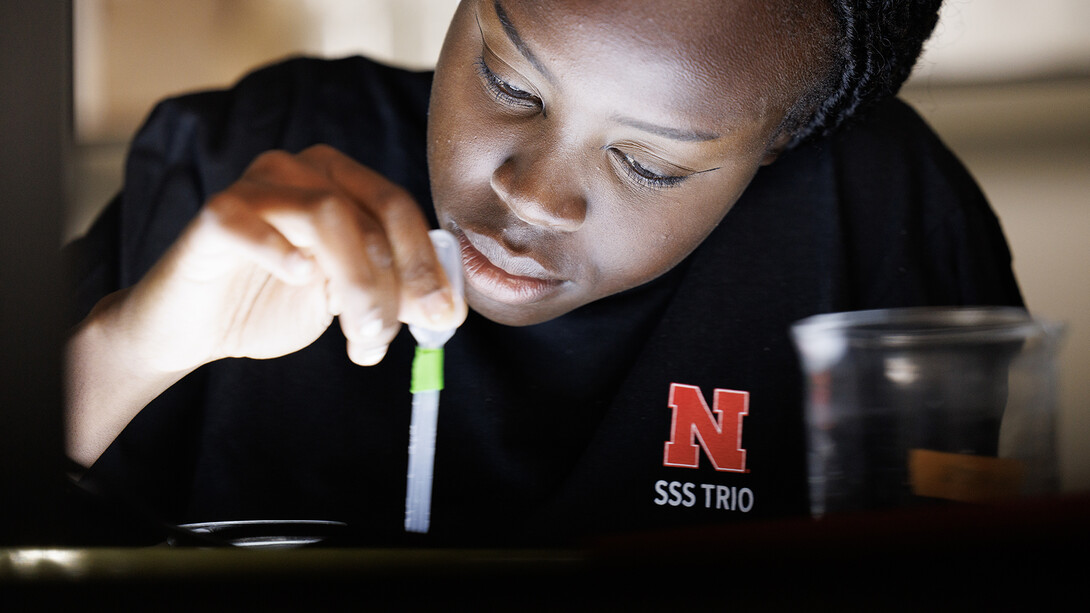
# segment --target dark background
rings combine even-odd
[[[0,3],[0,257],[0,493],[0,546],[62,543],[66,525],[63,502],[64,466],[62,449],[60,351],[63,334],[61,314],[65,300],[59,245],[65,198],[65,161],[70,121],[71,0],[36,0]]]

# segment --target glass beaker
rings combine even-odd
[[[1048,494],[1058,491],[1058,465],[1055,441],[1057,393],[1056,353],[1064,326],[1034,319],[1023,309],[999,307],[923,307],[822,314],[796,322],[791,331],[807,382],[806,420],[811,514],[818,516],[836,512],[892,508],[939,501],[984,502],[1013,497]]]

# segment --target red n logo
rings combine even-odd
[[[673,411],[670,440],[665,444],[664,466],[698,468],[698,440],[714,467],[717,471],[745,472],[746,451],[741,447],[742,429],[742,417],[748,414],[749,392],[718,389],[714,390],[713,406],[710,410],[700,389],[695,386],[672,383],[670,388],[669,405]]]

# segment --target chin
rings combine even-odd
[[[473,311],[489,320],[502,325],[517,327],[529,326],[546,322],[570,312],[575,308],[564,308],[552,305],[536,304],[510,305],[496,302],[473,292],[467,288],[466,299],[467,304]]]

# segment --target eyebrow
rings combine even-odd
[[[619,123],[650,133],[665,137],[674,140],[689,142],[699,142],[715,140],[721,137],[718,133],[693,130],[686,130],[657,125],[622,116],[613,118]],[[499,0],[493,0],[493,6],[499,21],[506,35],[519,52],[530,64],[550,82],[554,81],[553,76],[530,49],[518,32]]]
[[[498,0],[494,0],[493,5],[495,11],[498,19],[506,35],[519,52],[530,64],[550,82],[554,80],[553,76],[545,67],[531,50],[522,38],[512,23],[507,13]]]
[[[718,133],[695,130],[688,130],[662,126],[645,122],[632,118],[621,116],[614,116],[612,119],[620,124],[635,128],[639,130],[658,135],[674,140],[690,142],[699,142],[715,140],[721,137]]]

